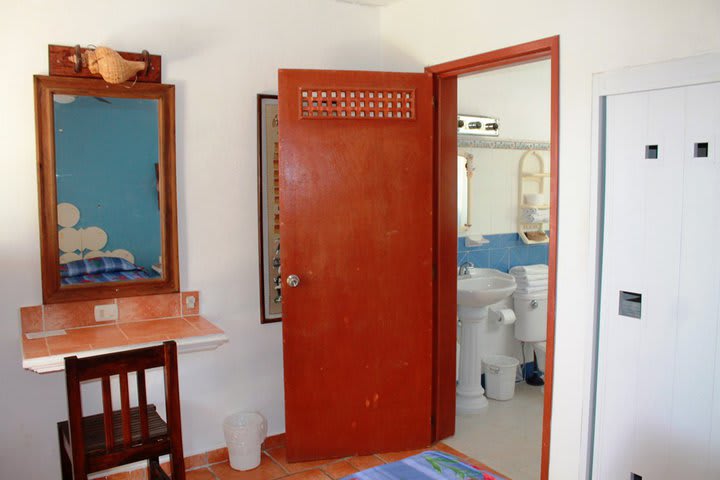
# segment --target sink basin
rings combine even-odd
[[[515,278],[511,275],[499,271],[494,269],[472,269],[470,275],[465,275],[458,278],[457,293],[457,302],[459,306],[466,307],[473,307],[477,308],[484,307],[497,303],[512,294],[516,288]]]

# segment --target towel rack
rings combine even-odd
[[[538,244],[549,243],[549,238],[545,232],[549,227],[549,220],[540,222],[528,223],[524,217],[527,209],[549,210],[549,200],[546,196],[546,181],[552,174],[546,170],[546,160],[535,150],[528,150],[521,156],[518,180],[519,184],[518,193],[518,235],[525,244]],[[536,193],[545,196],[545,202],[538,204],[525,203],[525,194]],[[528,186],[534,185],[533,191],[528,193]]]

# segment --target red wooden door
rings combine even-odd
[[[280,70],[279,75],[280,167],[280,227],[282,246],[284,371],[288,460],[296,461],[425,447],[431,442],[433,311],[433,128],[432,79],[431,75],[371,72]],[[290,275],[297,275],[300,284],[293,288],[285,282]]]

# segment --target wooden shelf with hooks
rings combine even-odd
[[[89,49],[75,46],[48,45],[49,75],[54,76],[61,76],[87,78],[103,78],[98,74],[92,74],[86,65],[82,65],[78,72],[74,58]],[[134,61],[147,61],[149,64],[146,72],[141,72],[137,74],[137,82],[150,83],[162,83],[161,68],[161,56],[148,54],[146,56],[142,53],[118,52],[123,59]]]

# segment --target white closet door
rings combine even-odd
[[[672,410],[670,418],[672,429],[669,439],[675,450],[676,461],[670,466],[665,478],[720,478],[718,436],[717,412],[720,399],[716,394],[718,386],[718,316],[720,305],[720,256],[717,245],[720,240],[720,180],[717,136],[720,123],[720,84],[686,87],[686,113],[683,151],[684,173],[681,258],[679,272],[679,299],[676,332],[676,359],[672,380]],[[707,143],[707,151],[696,152],[696,145]]]
[[[630,479],[631,472],[650,478],[664,478],[661,473],[669,464],[670,448],[663,438],[669,431],[666,420],[672,404],[672,397],[667,395],[668,373],[674,371],[674,355],[668,353],[674,349],[674,327],[677,310],[678,275],[682,204],[682,138],[677,138],[678,125],[683,123],[684,100],[682,90],[663,90],[652,92],[614,96],[607,98],[606,135],[606,181],[602,297],[601,304],[598,385],[598,401],[594,471],[595,479]],[[620,291],[642,294],[641,319],[633,318],[619,314]],[[652,157],[653,146],[657,147],[657,159]]]
[[[606,186],[595,452],[593,478],[631,480],[633,472],[645,480],[720,478],[720,247],[720,87],[720,83],[607,97],[606,123]],[[619,315],[619,291],[642,294],[641,319]],[[647,151],[657,145],[657,158],[648,158]]]

